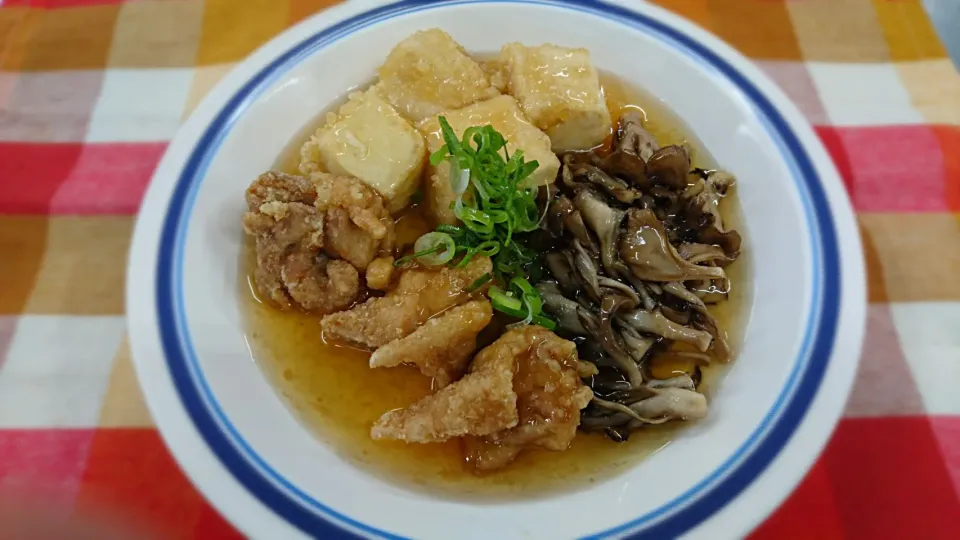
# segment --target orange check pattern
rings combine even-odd
[[[263,42],[332,2],[321,0],[0,0],[0,494],[39,494],[64,516],[109,508],[161,537],[192,539],[231,538],[239,536],[191,487],[163,446],[138,390],[124,335],[123,288],[126,256],[137,208],[153,170],[178,126],[219,78]],[[714,32],[758,63],[791,97],[812,122],[837,163],[858,215],[867,261],[870,299],[867,337],[858,378],[843,420],[823,455],[791,498],[753,534],[756,539],[815,538],[957,538],[960,522],[960,281],[960,78],[917,0],[658,0],[663,5]]]

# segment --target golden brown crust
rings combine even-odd
[[[357,178],[345,176],[337,176],[321,172],[315,172],[310,175],[309,179],[316,191],[315,207],[326,214],[328,223],[326,232],[327,250],[330,255],[347,260],[359,270],[363,271],[377,255],[390,255],[395,242],[394,221],[384,204],[382,197],[372,188]]]
[[[366,269],[376,256],[378,249],[378,241],[356,225],[350,220],[348,211],[339,207],[333,207],[328,209],[326,214],[327,218],[324,234],[326,249],[328,253],[334,253],[351,264],[358,269]]]
[[[575,345],[538,326],[528,326],[506,332],[495,342],[477,353],[467,376],[406,408],[387,412],[374,424],[370,435],[375,439],[393,439],[420,443],[439,442],[455,437],[465,437],[469,463],[478,470],[488,470],[504,466],[525,448],[540,447],[555,450],[565,450],[575,435],[580,417],[580,409],[590,401],[592,393],[580,380],[577,374],[578,361]]]
[[[475,257],[465,268],[413,269],[403,271],[396,287],[384,297],[370,299],[347,311],[331,314],[323,318],[321,324],[325,337],[375,349],[412,333],[425,322],[438,313],[468,300],[471,294],[465,291],[475,280],[492,271],[492,263],[488,257]]]
[[[323,256],[317,259],[307,253],[295,253],[287,257],[282,270],[283,279],[289,296],[305,309],[322,313],[335,312],[349,307],[356,299],[360,286],[359,274],[353,266],[343,260],[330,260]]]
[[[384,291],[389,288],[393,274],[394,268],[393,264],[395,259],[391,256],[383,256],[372,261],[368,266],[366,272],[366,279],[367,287],[371,289]]]
[[[394,439],[414,443],[440,442],[455,437],[470,435],[484,435],[504,430],[517,424],[516,394],[513,389],[513,368],[514,360],[511,354],[505,354],[495,343],[478,354],[467,376],[406,408],[387,412],[374,424],[370,436],[375,439]]]
[[[517,395],[518,423],[510,428],[479,438],[466,440],[467,461],[478,471],[491,470],[505,466],[524,448],[538,447],[553,450],[565,450],[573,439],[580,421],[580,410],[592,400],[592,391],[582,383],[577,372],[579,362],[574,344],[539,326],[528,326],[505,333],[497,343],[506,342],[500,347],[508,347],[516,360],[513,388]]]
[[[263,204],[270,202],[279,202],[283,203],[298,202],[311,205],[315,202],[317,195],[313,183],[306,178],[301,176],[291,175],[276,171],[268,171],[257,178],[246,190],[246,200],[248,204],[248,209],[252,212],[258,212]]]
[[[492,317],[492,307],[487,300],[474,300],[453,308],[428,321],[410,335],[393,341],[375,351],[370,359],[370,367],[391,367],[406,363],[417,365],[423,374],[434,379],[438,387],[442,388],[459,379],[465,372],[471,355],[476,349],[476,338],[480,331],[489,324]]]
[[[269,170],[253,181],[245,193],[248,209],[242,219],[245,232],[255,237],[257,258],[254,280],[260,295],[282,307],[289,307],[295,304],[310,311],[329,313],[346,309],[357,299],[361,291],[360,273],[380,254],[389,255],[394,243],[393,221],[376,191],[354,178],[315,173],[308,178]]]

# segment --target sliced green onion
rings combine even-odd
[[[524,316],[515,314],[520,314],[523,306],[521,301],[507,293],[497,286],[492,286],[488,291],[488,295],[494,308],[509,314],[516,316]]]
[[[500,243],[494,240],[490,240],[480,244],[477,248],[477,254],[483,255],[488,257],[492,257],[496,255],[500,250]]]
[[[431,154],[429,158],[429,161],[432,166],[436,166],[444,161],[447,157],[449,152],[448,147],[445,145],[439,149]]]
[[[430,164],[436,167],[447,161],[450,168],[450,185],[457,198],[449,205],[462,226],[439,225],[435,232],[447,235],[454,244],[453,257],[447,248],[429,253],[431,261],[447,260],[455,267],[464,267],[477,255],[491,257],[493,264],[492,272],[475,285],[479,288],[494,278],[506,291],[496,286],[490,289],[489,296],[495,308],[521,320],[520,325],[534,322],[553,329],[556,325],[542,314],[542,298],[525,277],[531,270],[539,268],[539,252],[527,246],[527,238],[518,235],[534,231],[541,225],[547,210],[538,208],[538,186],[527,185],[529,178],[538,168],[538,161],[525,161],[523,151],[517,150],[511,153],[506,147],[508,141],[491,125],[467,127],[459,138],[444,116],[438,118],[444,146],[430,155]],[[416,247],[428,248],[433,246],[424,244]]]
[[[523,277],[517,276],[510,281],[510,286],[519,290],[524,304],[525,304],[531,317],[538,315],[542,312],[542,300],[538,291]]]
[[[501,305],[491,302],[494,308],[503,313],[519,319],[525,319],[527,314],[521,309],[513,310]],[[556,329],[556,323],[550,319],[542,315],[538,315],[531,318],[531,322],[550,330]]]
[[[451,166],[450,179],[451,187],[454,193],[461,197],[469,185],[470,175],[471,174],[469,169],[462,169],[455,162],[451,161]]]
[[[448,234],[440,232],[431,232],[423,235],[417,240],[414,246],[415,255],[419,262],[428,266],[436,266],[445,264],[453,258],[456,252],[456,244],[452,237]]]
[[[428,249],[405,256],[398,259],[394,262],[393,266],[398,267],[403,265],[419,257],[430,254],[435,253],[443,249],[443,245],[438,245]]]
[[[482,235],[488,235],[493,233],[494,229],[494,221],[484,212],[475,208],[463,206],[459,208],[455,209],[455,214],[464,224],[467,228],[476,233]]]
[[[467,293],[471,293],[477,290],[487,283],[492,280],[492,275],[489,273],[485,273],[484,275],[477,279],[472,282],[465,290]]]
[[[486,213],[490,218],[493,223],[506,223],[510,217],[506,211],[500,210],[488,210]]]
[[[463,257],[458,263],[454,265],[454,268],[461,268],[466,267],[478,251],[478,247],[473,247],[467,248],[462,246],[458,249],[465,252]]]
[[[451,225],[444,224],[440,224],[436,227],[436,231],[453,235],[459,235],[463,233],[463,230],[459,227]]]
[[[441,116],[437,118],[441,128],[441,132],[447,151],[451,154],[456,155],[458,151],[462,151],[462,144],[457,140],[456,135],[452,128],[449,124],[445,117]]]

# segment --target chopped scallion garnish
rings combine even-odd
[[[451,207],[462,226],[441,225],[417,241],[414,254],[399,260],[398,264],[414,258],[429,265],[441,260],[457,267],[464,267],[477,255],[492,257],[494,273],[472,289],[472,291],[494,278],[506,290],[495,286],[488,291],[493,306],[500,311],[521,319],[522,324],[534,323],[553,329],[556,325],[542,314],[542,301],[539,294],[526,278],[528,271],[536,265],[539,254],[516,236],[537,230],[545,214],[537,206],[538,187],[529,183],[529,177],[538,167],[538,161],[524,161],[523,151],[508,152],[506,139],[490,125],[467,128],[460,140],[444,116],[439,119],[444,146],[429,156],[433,167],[449,161],[451,188],[457,197]],[[442,247],[437,247],[438,238],[442,238]]]

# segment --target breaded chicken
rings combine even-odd
[[[415,443],[441,442],[454,437],[469,435],[480,436],[502,431],[516,425],[518,421],[517,396],[513,388],[515,353],[510,348],[499,346],[499,341],[479,352],[471,365],[469,374],[458,381],[426,397],[406,408],[387,412],[377,420],[371,430],[371,438],[376,439],[392,439]]]
[[[391,367],[406,363],[417,365],[423,374],[434,379],[438,387],[442,388],[459,379],[465,372],[471,355],[476,349],[476,338],[480,331],[489,324],[492,317],[492,308],[490,302],[485,300],[474,300],[453,308],[428,321],[410,335],[393,341],[375,351],[370,358],[370,367]]]
[[[394,220],[386,209],[382,198],[375,190],[356,178],[316,172],[308,177],[314,186],[316,194],[315,207],[326,215],[327,223],[325,233],[326,251],[333,256],[343,258],[352,264],[359,270],[364,270],[377,255],[390,255],[394,245]]]
[[[347,308],[358,298],[361,287],[360,274],[380,252],[389,255],[394,243],[393,221],[376,191],[354,178],[315,173],[308,178],[271,171],[257,178],[246,191],[248,210],[243,217],[244,230],[256,239],[257,267],[254,273],[255,283],[260,294],[282,307],[297,304],[307,310],[328,313]]]
[[[508,347],[516,359],[516,372],[513,379],[513,388],[517,396],[518,424],[484,437],[473,437],[466,440],[467,461],[479,472],[506,466],[524,448],[538,447],[558,451],[567,449],[573,439],[580,421],[580,410],[592,400],[592,391],[583,384],[578,374],[579,364],[575,344],[560,338],[540,326],[528,326],[505,333],[493,346]]]
[[[400,277],[396,288],[383,297],[373,298],[349,310],[324,316],[321,325],[325,337],[345,341],[371,349],[375,349],[412,333],[434,315],[468,300],[471,294],[465,291],[472,283],[485,274],[492,272],[492,261],[487,257],[474,257],[464,268],[414,269],[404,271]]]
[[[257,266],[254,272],[254,280],[259,293],[282,307],[289,307],[295,303],[306,309],[325,313],[343,309],[354,303],[359,293],[359,274],[353,267],[341,261],[330,261],[321,251],[324,244],[324,216],[314,205],[316,194],[312,184],[302,177],[270,172],[259,177],[248,189],[246,195],[249,211],[243,215],[244,231],[256,238]]]
[[[351,264],[341,260],[333,260],[324,255],[316,256],[310,252],[295,251],[287,257],[281,270],[281,275],[287,291],[291,298],[307,310],[319,313],[326,313],[338,311],[350,306],[357,298],[360,287],[360,275]]]
[[[365,270],[376,257],[379,251],[379,242],[375,238],[352,222],[347,211],[339,207],[332,207],[326,212],[325,245],[328,252],[334,253],[357,268]]]
[[[314,184],[305,177],[287,174],[275,171],[268,171],[257,178],[246,190],[246,201],[251,212],[258,212],[281,219],[283,216],[270,211],[270,206],[264,207],[265,203],[281,203],[298,202],[313,205],[317,197]]]
[[[468,460],[477,470],[488,470],[504,466],[524,448],[537,446],[553,450],[565,450],[575,435],[580,418],[580,410],[593,398],[590,389],[582,384],[577,373],[579,363],[574,344],[539,326],[528,326],[506,332],[495,342],[478,353],[470,367],[470,372],[460,380],[406,408],[385,413],[372,427],[371,436],[375,439],[392,439],[423,443],[443,441],[453,437],[467,436]]]
[[[366,271],[366,280],[367,286],[371,289],[384,291],[388,289],[393,275],[394,267],[394,258],[391,256],[384,256],[376,259],[369,264]]]

